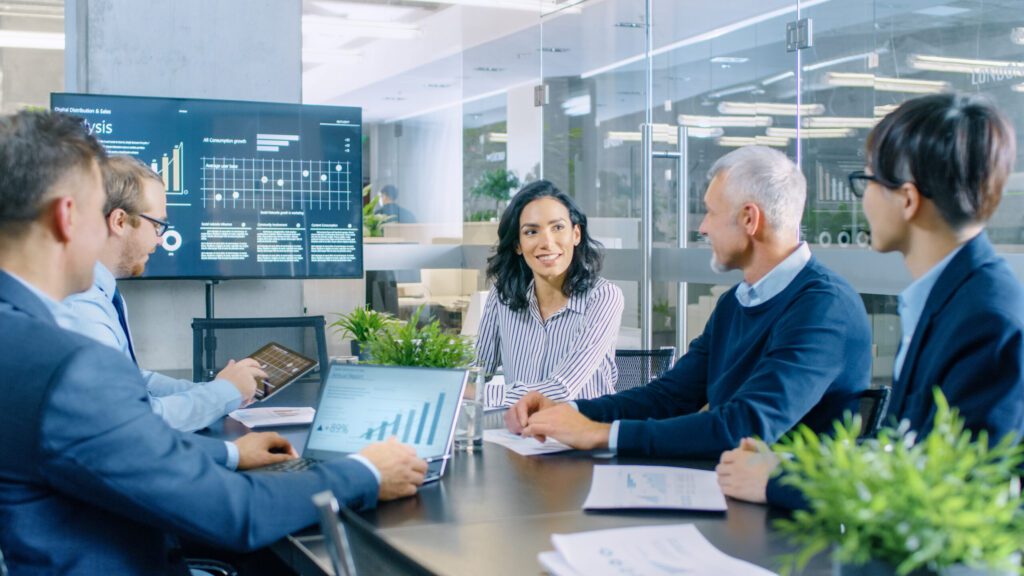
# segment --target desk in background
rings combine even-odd
[[[726,514],[640,511],[595,513],[582,511],[595,464],[667,464],[712,469],[714,461],[673,461],[631,458],[600,459],[587,452],[573,452],[525,458],[497,445],[485,443],[483,450],[455,453],[445,477],[440,482],[423,487],[416,497],[385,503],[361,515],[390,543],[439,575],[506,575],[539,574],[542,570],[536,559],[539,552],[552,549],[550,534],[642,525],[692,523],[722,552],[778,571],[778,556],[793,551],[769,525],[776,515],[766,507],[729,500]],[[320,531],[312,528],[275,543],[271,549],[300,574],[315,575],[332,574]],[[266,405],[293,406],[313,406],[317,397],[317,381],[296,383],[268,401]],[[239,423],[227,418],[210,429],[210,433],[230,440],[249,431]],[[301,451],[305,441],[306,427],[275,428]],[[829,567],[824,559],[817,559],[803,574],[829,574]],[[501,427],[501,413],[487,415],[489,428]]]

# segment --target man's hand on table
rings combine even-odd
[[[536,391],[531,391],[524,396],[508,410],[504,414],[504,421],[509,431],[516,434],[521,434],[528,423],[529,418],[537,412],[555,407],[558,404]]]
[[[239,438],[234,441],[239,453],[238,470],[245,470],[265,466],[292,459],[297,458],[298,454],[293,447],[286,439],[276,432],[251,432]]]
[[[592,421],[568,404],[560,404],[533,413],[529,418],[526,426],[522,430],[521,435],[528,437],[534,437],[543,442],[546,438],[550,437],[574,448],[582,450],[604,449],[608,446],[611,425]]]
[[[414,449],[410,446],[402,444],[394,437],[390,437],[387,441],[371,444],[358,453],[368,459],[376,468],[381,476],[379,499],[383,501],[414,495],[418,486],[422,485],[427,469],[426,461],[418,457]]]

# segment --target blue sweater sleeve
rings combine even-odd
[[[623,419],[619,427],[618,450],[620,454],[665,457],[716,457],[723,451],[737,446],[742,438],[752,436],[772,443],[799,422],[822,398],[834,381],[848,369],[844,361],[851,315],[851,301],[839,295],[836,287],[820,283],[797,294],[775,322],[767,348],[737,390],[728,400],[705,411],[665,418],[666,413],[692,407],[682,400],[699,398],[691,389],[698,386],[694,378],[682,380],[683,384],[668,379],[645,396],[649,410],[645,419]],[[669,406],[654,406],[673,395],[655,392],[674,385],[680,389],[676,394],[677,402]],[[615,416],[621,418],[642,418],[641,410],[620,410]],[[714,345],[729,347],[728,336],[723,334],[713,340]],[[707,380],[706,363],[702,373],[698,367],[698,375]],[[590,406],[580,406],[586,415]]]

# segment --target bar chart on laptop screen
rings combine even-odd
[[[308,448],[320,450],[354,452],[371,443],[394,437],[401,442],[413,446],[420,456],[435,456],[444,453],[450,434],[462,378],[456,373],[438,373],[440,381],[435,382],[413,379],[394,378],[395,374],[402,375],[403,369],[386,369],[382,372],[357,368],[349,371],[344,377],[336,377],[333,373],[327,385],[312,427]],[[387,374],[390,378],[379,379],[378,374]]]

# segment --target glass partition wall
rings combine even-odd
[[[710,252],[697,231],[703,215],[703,197],[710,165],[735,147],[755,143],[776,147],[798,162],[809,183],[802,233],[819,259],[850,280],[864,297],[874,328],[877,378],[889,374],[899,333],[893,297],[911,281],[898,255],[879,255],[869,249],[870,229],[845,180],[850,171],[863,168],[865,137],[872,126],[899,103],[917,95],[950,90],[991,94],[1024,133],[1024,25],[1017,0],[901,0],[842,2],[838,0],[734,0],[723,4],[689,0],[587,0],[546,4],[524,20],[522,11],[494,9],[493,17],[510,23],[508,32],[412,71],[400,80],[436,85],[433,92],[455,94],[414,114],[371,121],[372,189],[396,183],[417,220],[411,227],[396,221],[383,225],[385,242],[406,247],[386,254],[382,266],[410,268],[397,279],[404,305],[451,295],[444,307],[452,326],[459,326],[474,294],[487,289],[484,270],[511,183],[547,178],[574,197],[589,216],[592,234],[606,246],[605,276],[620,285],[626,298],[619,348],[684,347],[699,333],[722,287],[739,281],[739,274],[715,275],[708,266]],[[1023,176],[1016,172],[988,232],[1019,275],[1024,275]],[[800,34],[786,29],[804,20],[810,30],[805,47],[799,49]],[[466,20],[462,34],[467,37],[477,25]]]

